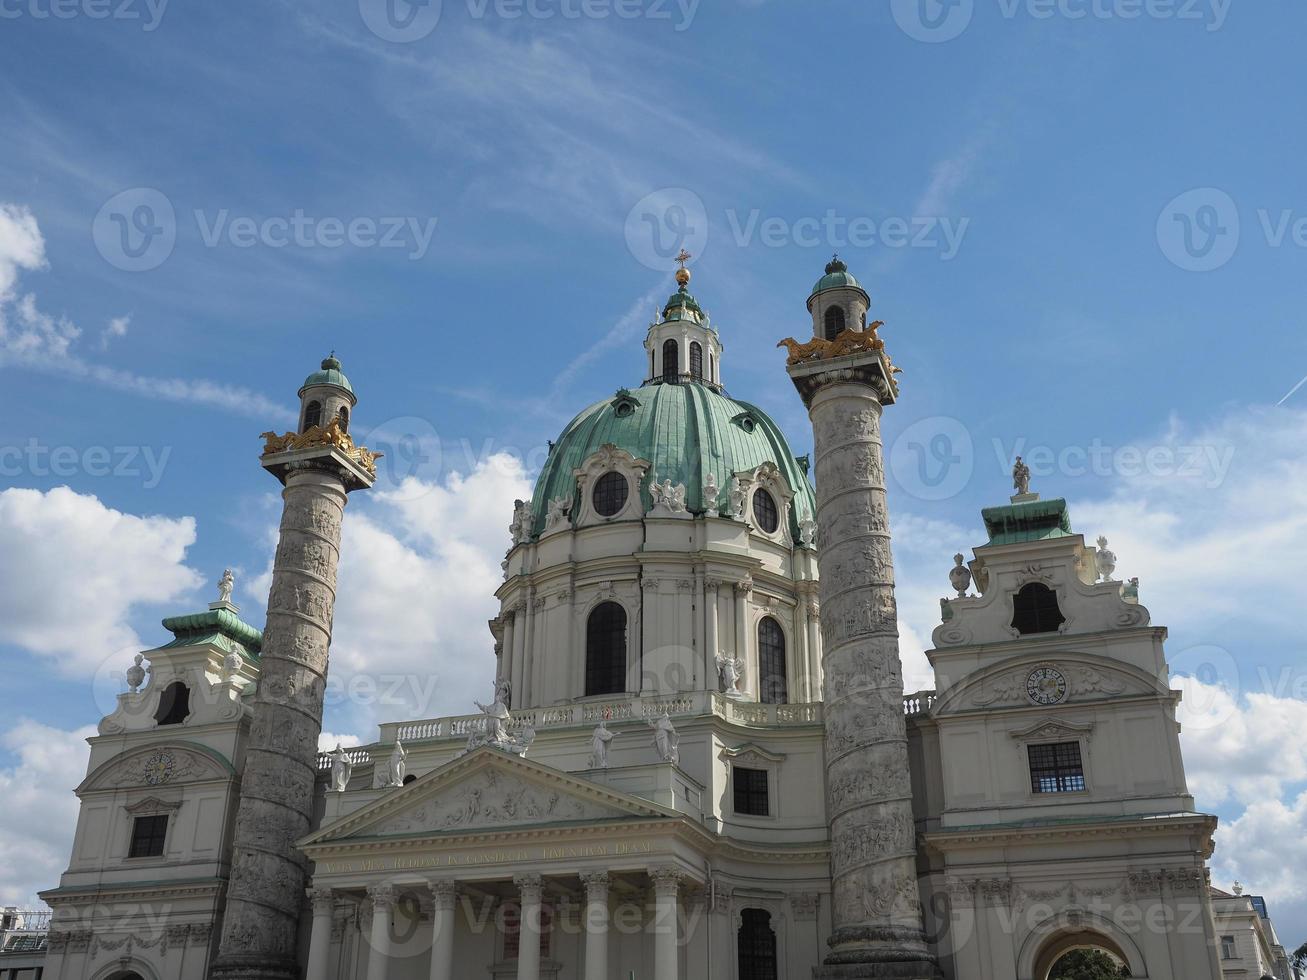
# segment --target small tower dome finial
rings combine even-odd
[[[682,247],[675,259],[680,265],[674,276],[680,287],[683,289],[688,285],[692,277],[691,271],[686,267],[686,263],[694,256]]]

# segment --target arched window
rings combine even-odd
[[[349,428],[349,410],[347,406],[341,406],[338,411],[338,415],[341,431],[347,433]]]
[[[664,342],[662,349],[662,373],[664,381],[676,381],[679,374],[679,350],[677,342],[673,339],[669,339]]]
[[[175,681],[166,687],[161,696],[160,703],[155,715],[157,725],[174,725],[183,723],[190,713],[189,706],[189,690],[185,684],[180,681]]]
[[[1023,635],[1056,632],[1065,620],[1059,609],[1056,593],[1045,585],[1033,582],[1024,586],[1013,598],[1014,613],[1011,626]]]
[[[786,643],[783,631],[778,622],[769,616],[760,621],[758,628],[759,688],[760,703],[785,704],[788,700]]]
[[[629,483],[623,474],[616,472],[607,472],[595,484],[592,497],[595,510],[601,517],[611,517],[619,513],[626,504],[629,494]]]
[[[708,356],[708,363],[709,367],[708,374],[708,379],[713,382],[717,381],[715,370],[715,366],[713,354],[710,352]]]
[[[746,908],[741,911],[741,923],[737,936],[738,980],[779,980],[776,936],[770,925],[771,914],[764,910]]]
[[[697,342],[691,342],[690,349],[690,373],[693,378],[698,379],[703,379],[703,355],[702,346]]]
[[[846,315],[843,307],[836,305],[831,307],[826,311],[824,324],[825,330],[825,339],[833,340],[846,329]]]
[[[310,401],[305,409],[304,418],[304,422],[302,431],[306,431],[310,428],[321,424],[322,406],[320,402],[316,401]]]
[[[764,532],[770,534],[775,533],[779,527],[779,513],[774,497],[767,491],[761,488],[755,491],[753,502],[754,518],[759,528]]]
[[[627,657],[627,617],[624,608],[616,602],[604,602],[591,611],[587,624],[586,649],[586,696],[621,693],[626,690]]]

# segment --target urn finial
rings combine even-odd
[[[949,579],[952,586],[957,592],[957,598],[966,598],[968,589],[972,581],[972,572],[964,565],[964,556],[961,552],[954,556],[955,566],[949,571]]]

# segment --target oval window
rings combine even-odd
[[[755,520],[759,528],[766,533],[771,534],[776,532],[779,526],[779,514],[775,500],[769,492],[759,488],[754,494],[753,503],[753,508]]]
[[[619,513],[625,506],[629,493],[629,485],[625,476],[616,472],[607,472],[596,482],[593,494],[593,502],[595,510],[601,517],[610,517]]]

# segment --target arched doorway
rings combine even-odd
[[[1017,980],[1048,980],[1055,975],[1054,970],[1069,953],[1079,950],[1090,950],[1102,952],[1115,963],[1118,972],[1107,976],[1138,978],[1150,976],[1142,952],[1131,936],[1110,919],[1080,908],[1070,908],[1048,917],[1034,927],[1023,942],[1017,960]],[[1065,967],[1070,969],[1077,960],[1073,960]],[[1123,964],[1129,972],[1120,972]],[[1065,980],[1075,980],[1074,974]]]
[[[1112,940],[1096,931],[1065,932],[1052,938],[1040,952],[1034,973],[1035,980],[1110,980],[1133,977],[1128,955]]]

